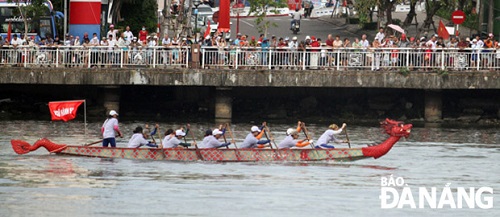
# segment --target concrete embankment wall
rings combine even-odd
[[[307,70],[302,71],[290,70],[267,70],[263,71],[253,70],[182,69],[114,68],[83,69],[79,68],[15,68],[5,67],[0,69],[0,84],[55,84],[78,85],[141,85],[164,86],[199,86],[222,87],[343,87],[378,88],[392,88],[438,90],[445,89],[500,89],[500,72],[483,72],[473,71],[461,72],[453,71],[443,75],[431,72],[414,71],[405,76],[400,74],[396,71],[385,72],[377,71],[329,71]]]
[[[0,69],[0,108],[3,112],[0,116],[5,119],[30,116],[45,118],[48,114],[46,105],[47,101],[85,98],[88,102],[89,117],[102,118],[107,109],[118,109],[124,118],[137,119],[141,117],[159,119],[208,119],[217,117],[260,121],[264,119],[287,120],[310,118],[317,120],[374,120],[386,117],[405,119],[434,121],[449,120],[457,120],[471,122],[497,123],[500,115],[500,73],[492,72],[451,72],[447,75],[427,72],[411,72],[406,77],[396,72],[346,71],[252,71],[204,70],[116,69],[31,69],[6,67]]]

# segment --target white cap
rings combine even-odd
[[[213,136],[218,135],[222,135],[223,134],[222,131],[219,130],[219,129],[215,129],[212,131],[212,135],[215,135]]]
[[[251,128],[251,132],[261,132],[261,130],[256,126],[252,126]]]
[[[117,115],[118,117],[118,113],[114,110],[111,110],[109,113],[110,117],[111,116]]]
[[[310,41],[311,37],[309,36],[310,35],[306,36],[305,40],[308,40],[309,39]]]
[[[473,39],[472,42],[477,42],[478,40],[477,39]]]
[[[176,136],[185,136],[186,135],[185,132],[179,129],[180,130],[176,130],[175,133]]]
[[[286,132],[287,136],[288,135],[298,134],[297,130],[293,128],[288,128]]]
[[[297,40],[297,37],[295,36],[291,39],[293,40]]]

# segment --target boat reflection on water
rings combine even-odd
[[[30,166],[6,166],[5,177],[17,181],[16,185],[27,187],[46,188],[58,188],[62,186],[80,188],[96,188],[109,187],[117,184],[111,180],[99,180],[92,177],[92,172],[89,170],[82,167],[76,166],[72,159],[68,159],[59,157],[55,157],[52,155],[47,155],[49,156],[31,157],[22,160],[22,162]]]

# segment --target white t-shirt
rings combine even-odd
[[[260,141],[251,133],[249,133],[246,137],[242,144],[239,145],[239,148],[255,148],[257,146],[257,142]]]
[[[167,142],[173,137],[169,134],[168,136],[167,134],[164,138],[162,142],[162,146],[165,148],[167,146]]]
[[[16,41],[14,38],[12,38],[10,43],[14,46],[14,45],[18,45],[18,46],[23,44],[23,40],[19,38],[18,37]]]
[[[131,42],[133,38],[133,33],[130,31],[125,31],[124,34],[125,40]]]
[[[98,38],[96,37],[98,36],[94,37],[90,40],[89,44],[91,45],[98,46],[100,43]]]
[[[137,148],[141,146],[141,145],[145,145],[149,143],[143,136],[142,133],[136,133],[134,134],[133,134],[129,141],[128,146],[126,147],[131,148]]]
[[[291,135],[287,135],[289,136],[286,136],[284,140],[278,144],[278,148],[281,149],[286,148],[290,148],[295,147],[298,141],[299,140],[294,140],[292,136]]]
[[[117,41],[113,39],[114,40],[108,40],[108,44],[109,50],[112,50],[115,46],[117,43]]]
[[[112,34],[112,38],[115,40],[117,40],[117,36],[116,38],[118,32],[119,31],[115,29],[113,30],[109,30],[106,36],[108,39],[110,34],[111,36]]]
[[[174,148],[178,146],[181,142],[177,137],[173,137],[171,138],[167,141],[163,147],[164,148]]]
[[[338,139],[334,136],[340,134],[342,131],[341,127],[339,130],[335,130],[329,129],[324,132],[318,139],[316,144],[319,145],[327,144],[330,142],[334,142],[339,143],[343,141]]]
[[[164,37],[162,40],[162,45],[166,46],[164,45],[170,45],[171,43],[171,42],[170,38],[165,39]]]
[[[381,41],[385,38],[385,34],[382,32],[378,32],[375,37],[375,39],[379,41],[379,42],[383,42]]]
[[[205,137],[199,147],[200,148],[218,148],[222,143],[218,141],[213,135]]]
[[[104,139],[109,138],[115,138],[116,135],[115,130],[116,129],[118,129],[118,120],[115,118],[107,118],[102,127],[104,128],[103,135],[103,137]]]

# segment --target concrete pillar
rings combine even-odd
[[[430,91],[425,91],[425,118],[426,122],[440,122],[442,119],[442,93],[439,91],[432,91],[428,90]]]
[[[106,110],[106,114],[107,113],[111,110],[115,110],[119,113],[120,92],[120,87],[118,86],[104,86],[102,90],[103,90],[103,105]]]
[[[232,96],[231,92],[232,88],[216,88],[215,101],[215,116],[216,122],[219,121],[230,121],[232,117]]]

